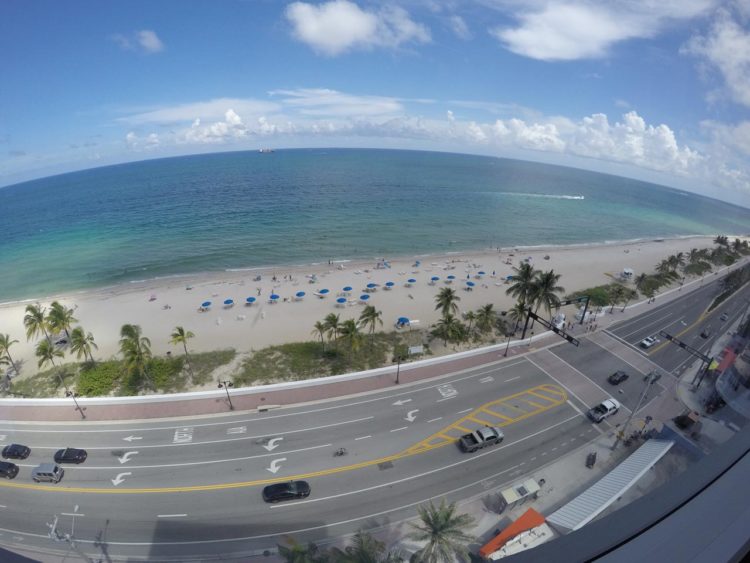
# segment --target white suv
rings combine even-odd
[[[587,411],[587,415],[589,419],[596,423],[600,423],[606,418],[616,413],[621,406],[619,402],[611,398],[606,400]]]
[[[640,346],[645,349],[647,349],[653,346],[657,343],[658,343],[658,339],[653,336],[650,336],[645,338],[640,342]]]

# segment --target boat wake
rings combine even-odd
[[[499,195],[510,196],[526,197],[541,198],[560,199],[573,200],[583,200],[586,198],[582,195],[569,195],[547,194],[522,193],[514,192],[500,192]]]

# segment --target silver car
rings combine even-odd
[[[34,468],[31,473],[32,480],[37,483],[42,482],[58,483],[64,477],[64,469],[54,463],[43,463]]]

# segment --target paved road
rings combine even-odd
[[[250,554],[274,547],[280,535],[290,533],[301,540],[333,537],[413,517],[415,506],[438,496],[456,500],[483,494],[535,470],[596,438],[599,433],[623,422],[635,405],[643,386],[643,375],[658,365],[683,365],[688,358],[666,347],[645,352],[636,346],[644,334],[673,329],[683,320],[689,336],[705,322],[701,314],[717,290],[712,284],[605,331],[583,337],[579,349],[565,343],[521,357],[503,359],[460,371],[441,378],[369,394],[266,412],[132,423],[42,424],[6,423],[0,430],[0,443],[27,443],[33,450],[16,480],[0,482],[0,544],[63,552],[65,547],[48,540],[46,524],[57,514],[61,532],[74,531],[79,547],[95,557],[190,560],[222,554]],[[68,445],[88,450],[90,458],[81,466],[66,466],[65,479],[57,485],[33,484],[29,477],[32,466],[52,459],[55,450]],[[310,482],[314,493],[305,501],[265,505],[259,493],[266,483],[302,478]],[[506,437],[502,445],[473,454],[462,454],[455,446],[455,437],[486,424],[501,426]],[[623,402],[622,411],[598,427],[590,424],[581,413],[610,394]],[[628,371],[632,378],[616,388],[608,384],[605,377],[618,368]],[[646,406],[673,381],[670,374],[648,391]],[[737,297],[722,306],[738,315]],[[349,455],[334,458],[333,450],[345,446]]]

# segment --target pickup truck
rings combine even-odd
[[[600,423],[606,418],[614,414],[619,410],[620,406],[619,402],[611,398],[605,400],[601,403],[590,409],[587,413],[588,418],[595,423]]]
[[[485,447],[501,443],[505,437],[499,428],[487,426],[463,436],[458,440],[458,444],[461,450],[465,452],[474,452]]]

